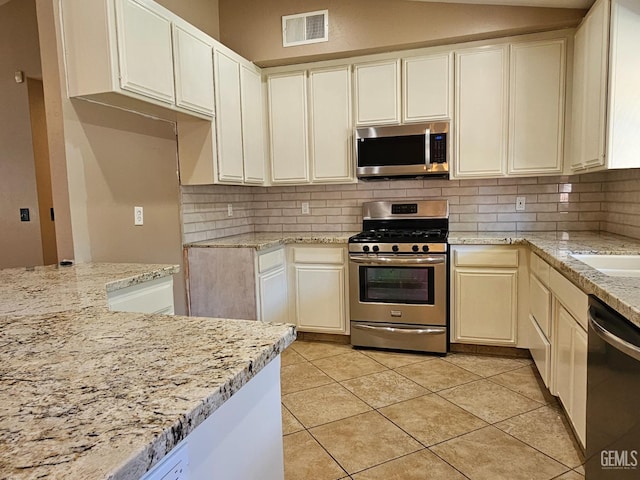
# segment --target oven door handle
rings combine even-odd
[[[382,331],[390,333],[407,334],[430,335],[437,335],[446,334],[446,327],[413,328],[400,328],[388,327],[365,325],[357,325],[352,325],[352,328],[357,329],[375,331]]]
[[[350,256],[350,261],[358,264],[367,265],[431,265],[444,264],[446,260],[446,256],[428,256],[396,257],[385,257],[381,256],[373,257],[360,257]]]

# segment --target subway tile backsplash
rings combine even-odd
[[[356,184],[261,187],[215,185],[182,187],[183,239],[185,243],[251,232],[333,231],[342,232],[355,232],[361,229],[361,205],[365,201],[443,198],[448,199],[450,206],[450,226],[452,230],[472,232],[491,231],[557,231],[600,230],[640,238],[640,169],[583,174],[585,175],[475,180],[445,180],[439,179],[360,182]],[[515,211],[516,197],[525,197],[525,211]],[[310,214],[302,214],[302,202],[309,202]],[[233,217],[227,216],[227,204],[233,204]]]

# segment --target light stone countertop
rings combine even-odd
[[[250,233],[210,240],[201,241],[183,245],[187,248],[197,247],[202,248],[222,247],[223,248],[254,248],[259,251],[269,249],[280,245],[293,244],[347,244],[349,237],[359,232],[296,232],[284,233],[266,232],[264,233]]]
[[[607,233],[587,232],[495,232],[478,233],[466,232],[449,232],[449,241],[450,245],[525,245],[588,294],[595,295],[630,321],[640,328],[640,277],[627,277],[609,276],[569,256],[573,254],[627,254],[640,255],[640,241],[627,237]]]
[[[106,292],[178,272],[178,266],[118,264],[86,264],[62,268],[46,267],[30,271],[23,269],[0,270],[0,477],[15,479],[137,479],[156,463],[290,344],[295,338],[295,327],[251,321],[112,312],[106,308]]]

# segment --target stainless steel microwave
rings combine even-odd
[[[380,179],[397,177],[404,178],[412,178],[429,176],[448,177],[449,172],[448,157],[448,145],[449,123],[445,122],[425,123],[393,126],[357,128],[355,132],[356,166],[357,177],[363,179]]]

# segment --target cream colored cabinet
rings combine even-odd
[[[530,335],[528,347],[543,381],[547,387],[551,386],[552,377],[551,366],[552,314],[552,295],[548,287],[549,283],[550,266],[535,254],[531,252],[530,259],[529,302],[529,329]]]
[[[635,168],[640,167],[639,152],[636,139],[640,126],[640,95],[637,86],[640,82],[640,71],[637,67],[637,47],[640,43],[640,13],[636,0],[597,0],[576,32],[575,40],[571,164],[573,170],[579,172],[589,170]]]
[[[517,248],[482,246],[454,246],[452,249],[451,302],[452,342],[494,345],[517,345],[518,308],[519,252]]]
[[[347,300],[348,296],[347,287],[346,249],[342,246],[337,247],[333,246],[292,246],[289,251],[291,292],[290,305],[291,309],[290,320],[295,322],[300,331],[342,334],[348,333],[347,310]]]
[[[352,141],[351,88],[351,72],[348,65],[334,68],[311,70],[309,74],[309,110],[311,181],[319,183],[352,182],[354,178],[352,159],[353,146]]]
[[[150,0],[99,0],[88,2],[62,0],[61,8],[68,91],[69,96],[85,98],[142,112],[162,115],[155,105],[209,119],[213,114],[211,48],[215,41],[165,8]]]
[[[456,71],[455,87],[454,146],[456,154],[454,165],[454,176],[458,178],[505,176],[507,167],[508,127],[508,84],[509,80],[508,59],[508,45],[502,45],[493,47],[483,47],[460,50],[455,53]]]
[[[270,75],[267,79],[271,164],[272,184],[309,183],[307,124],[307,90],[306,73],[302,71]]]
[[[214,72],[212,52],[212,46],[210,38],[192,26],[184,22],[173,23],[173,41],[176,95],[176,105],[186,109],[200,112],[208,116],[213,116],[215,104],[214,93]]]
[[[258,253],[257,258],[257,275],[258,319],[264,322],[283,323],[288,323],[288,294],[287,278],[285,262],[285,251],[283,246],[273,251],[265,253]]]
[[[357,126],[369,125],[392,124],[400,123],[400,108],[401,102],[400,85],[400,59],[391,59],[354,65],[355,118]]]
[[[240,65],[241,102],[242,112],[242,135],[244,167],[244,184],[263,184],[266,178],[265,171],[265,124],[263,116],[263,101],[261,76],[259,70],[252,66]]]
[[[508,174],[513,175],[522,175],[548,173],[562,173],[563,167],[565,93],[566,38],[549,40],[511,44],[510,51],[509,148],[508,163]]]
[[[453,64],[451,52],[440,53],[422,57],[410,57],[402,60],[403,75],[402,118],[404,123],[439,120],[451,118],[453,94]]]
[[[128,312],[164,314],[173,315],[174,311],[173,276],[165,276],[113,291],[107,292],[107,301],[109,309],[113,311]]]

